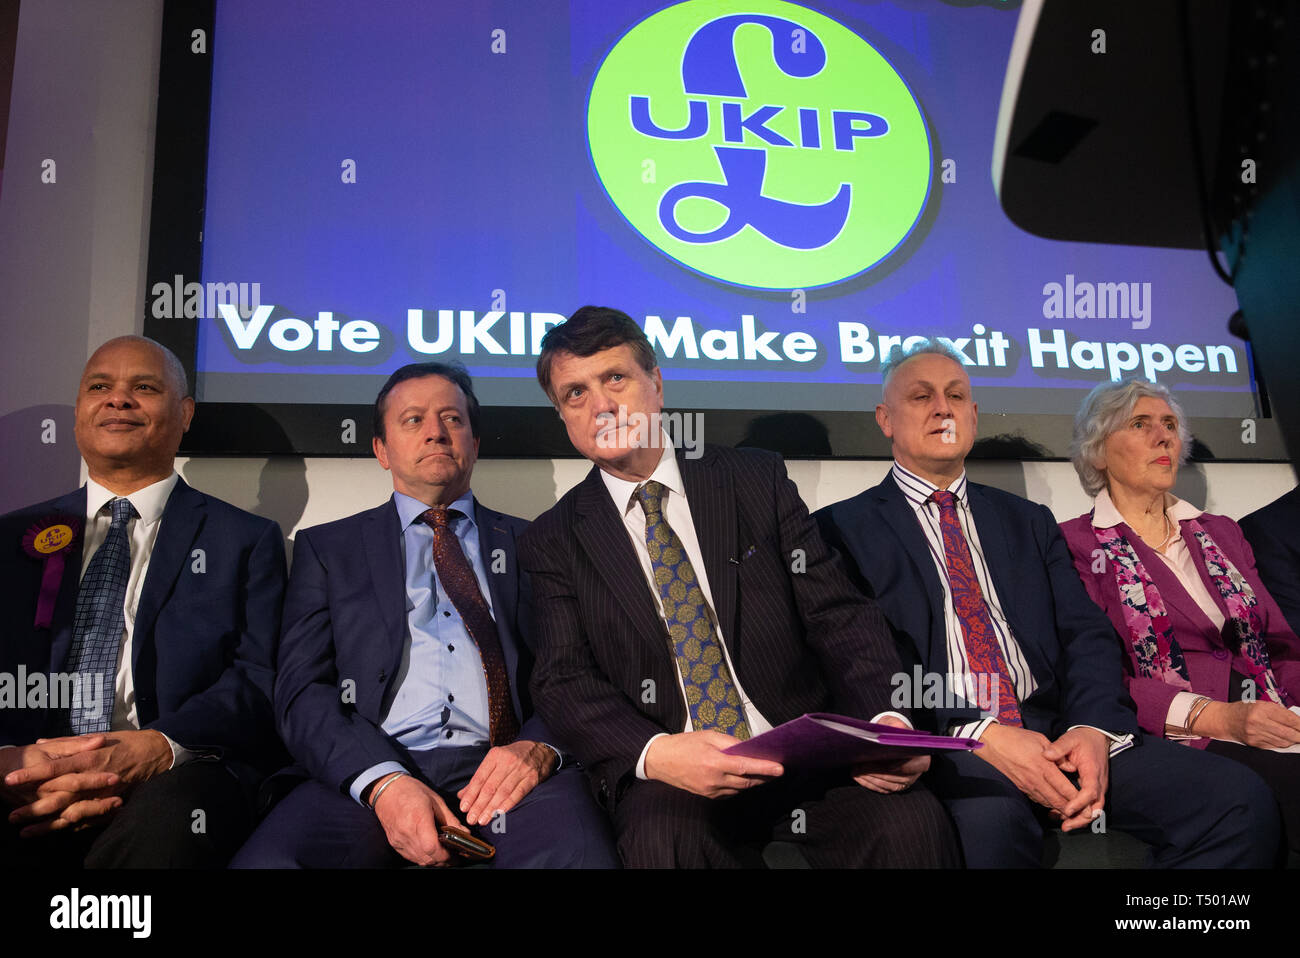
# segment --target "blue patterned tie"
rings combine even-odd
[[[76,602],[73,639],[68,661],[68,671],[79,676],[82,706],[69,708],[69,724],[73,735],[109,731],[113,709],[116,672],[124,627],[124,602],[130,571],[130,547],[126,524],[138,515],[128,499],[118,498],[111,501],[112,519],[106,538],[92,558],[80,585]],[[99,703],[88,702],[90,688],[97,683],[100,689]]]
[[[724,657],[695,572],[680,539],[663,516],[662,505],[665,487],[657,481],[648,481],[638,489],[637,496],[646,518],[646,543],[676,661],[681,674],[693,730],[713,729],[745,741],[751,733],[741,710],[739,696]]]

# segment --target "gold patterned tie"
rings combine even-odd
[[[750,738],[750,730],[741,710],[739,695],[726,663],[694,569],[679,538],[663,516],[662,505],[665,488],[660,482],[648,481],[637,490],[637,496],[646,518],[646,542],[674,654],[681,674],[692,725],[695,730],[714,729],[744,740]]]

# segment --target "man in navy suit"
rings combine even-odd
[[[90,475],[87,485],[70,494],[0,517],[0,616],[0,795],[13,809],[0,831],[2,849],[30,866],[84,863],[93,867],[223,866],[251,830],[257,786],[285,757],[274,730],[270,699],[274,654],[285,581],[283,542],[278,526],[190,488],[173,470],[174,457],[195,410],[183,368],[174,355],[151,340],[132,336],[112,340],[96,350],[84,369],[75,406],[75,438]]]
[[[934,796],[912,784],[930,761],[926,754],[879,766],[818,773],[725,752],[741,740],[809,712],[834,712],[904,726],[905,717],[889,710],[889,676],[898,670],[897,655],[877,606],[857,594],[838,560],[824,545],[779,457],[765,452],[712,447],[676,449],[659,424],[665,390],[653,349],[634,320],[618,310],[587,306],[547,333],[538,362],[538,380],[559,411],[574,447],[594,463],[589,476],[532,525],[521,546],[521,561],[533,576],[538,608],[538,663],[533,685],[540,709],[585,764],[600,802],[612,816],[623,862],[636,867],[736,867],[762,864],[761,849],[772,840],[798,844],[810,865],[830,867],[955,865],[953,832]]]
[[[1133,833],[1150,844],[1155,865],[1184,867],[1261,867],[1276,861],[1279,826],[1268,789],[1259,778],[1211,755],[1160,740],[1142,740],[1122,679],[1120,643],[1105,615],[1088,599],[1052,514],[1043,506],[965,480],[964,461],[976,436],[977,408],[960,357],[944,343],[926,341],[893,357],[883,368],[884,394],[875,419],[893,445],[894,467],[882,484],[816,514],[826,538],[852,561],[864,590],[878,600],[906,658],[919,667],[896,678],[896,704],[908,703],[933,731],[977,737],[984,747],[972,753],[936,755],[925,779],[951,812],[970,867],[1036,867],[1041,861],[1044,826],[1054,819],[1066,830],[1088,828],[1104,812],[1100,825]]]
[[[442,826],[469,827],[497,850],[493,863],[502,867],[611,867],[616,865],[606,823],[587,793],[579,770],[563,754],[529,702],[529,586],[515,559],[515,542],[528,523],[486,508],[471,495],[470,482],[478,451],[479,408],[468,374],[459,366],[423,362],[394,371],[375,401],[373,450],[381,465],[391,472],[395,495],[377,508],[297,534],[274,691],[279,728],[292,753],[312,778],[296,786],[258,829],[232,864],[236,867],[386,867],[405,863],[443,866],[462,860],[439,834]]]

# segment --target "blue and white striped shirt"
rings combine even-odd
[[[947,640],[949,683],[954,688],[961,687],[968,701],[979,701],[976,676],[969,663],[961,622],[955,611],[942,536],[939,505],[930,498],[939,488],[927,480],[910,472],[895,462],[890,473],[913,509],[924,533],[944,591],[945,636]],[[1037,684],[1003,612],[982,548],[968,498],[965,471],[947,488],[954,496],[957,516],[970,551],[978,582],[1018,701],[1022,702],[1037,689]],[[964,724],[956,724],[947,731],[952,735],[978,739],[995,717],[990,717]],[[1112,757],[1132,745],[1132,735],[1118,735],[1096,728],[1111,741],[1109,752]]]
[[[891,474],[916,514],[927,541],[944,593],[944,611],[950,681],[954,688],[963,688],[968,701],[978,701],[975,673],[970,666],[962,627],[954,606],[945,555],[938,504],[930,498],[939,488],[927,480],[910,472],[895,462]],[[979,585],[1018,701],[1023,701],[1036,690],[1037,684],[1005,617],[980,542],[977,529],[969,507],[965,471],[947,489],[954,494],[957,515],[969,548]],[[951,735],[978,738],[994,718],[986,718],[950,729]]]

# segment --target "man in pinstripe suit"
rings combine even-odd
[[[628,867],[732,867],[758,863],[762,844],[775,839],[799,843],[811,865],[840,866],[950,866],[956,857],[951,828],[934,796],[912,783],[930,762],[925,755],[896,765],[816,775],[722,752],[738,740],[809,711],[831,711],[903,725],[907,719],[889,711],[890,676],[900,668],[886,627],[874,603],[857,595],[834,554],[824,546],[779,458],[763,452],[705,447],[698,459],[674,448],[657,426],[664,390],[653,350],[635,322],[617,310],[586,306],[546,335],[538,365],[539,381],[560,412],[574,446],[596,465],[586,479],[537,520],[520,542],[520,560],[534,584],[538,649],[533,685],[537,708],[585,766],[597,798],[613,817],[621,856]],[[687,620],[700,644],[680,643],[674,630]],[[673,576],[698,587],[671,594]]]

